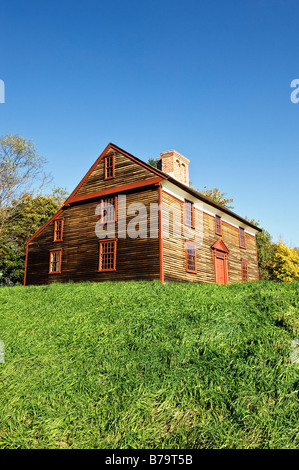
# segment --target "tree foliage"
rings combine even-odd
[[[68,195],[64,188],[53,188],[51,194],[41,195],[41,191],[44,185],[49,182],[49,176],[44,173],[45,158],[39,155],[33,143],[29,140],[25,139],[18,135],[10,134],[0,138],[0,284],[14,284],[23,281],[26,245],[26,241],[48,220],[56,213]]]
[[[9,215],[6,219],[2,230],[0,234],[0,284],[7,284],[9,285],[19,283],[23,281],[25,261],[26,241],[46,222],[57,212],[60,206],[55,200],[55,196],[45,196],[39,195],[34,197],[29,194],[23,194],[16,204],[12,200],[12,205],[9,209]]]
[[[4,223],[9,214],[9,209],[11,209],[13,203],[15,205],[21,200],[23,195],[35,193],[34,191],[39,192],[44,184],[48,180],[48,176],[44,173],[44,165],[46,161],[43,157],[39,155],[33,143],[29,140],[27,140],[18,135],[9,134],[0,138],[0,232],[3,228]]]
[[[157,161],[155,159],[151,158],[148,159],[148,164],[155,168],[157,168]]]
[[[272,238],[269,232],[262,228],[262,232],[257,233],[256,237],[257,251],[259,270],[259,275],[260,279],[269,280],[272,278],[272,268],[274,252],[274,243],[272,242]]]
[[[232,205],[231,204],[234,200],[233,198],[229,198],[226,193],[221,193],[219,189],[218,188],[208,189],[207,186],[204,186],[204,190],[198,191],[201,194],[209,198],[213,201],[229,209],[233,209],[235,207]]]
[[[272,267],[272,279],[280,281],[291,282],[299,279],[299,256],[296,250],[291,248],[284,244],[281,239],[277,244],[274,245],[273,254],[274,252]]]

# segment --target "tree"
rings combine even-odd
[[[273,272],[272,275],[272,279],[279,281],[291,282],[299,279],[299,256],[296,250],[291,248],[284,244],[281,239],[274,247],[274,252],[272,268]]]
[[[269,232],[264,229],[256,235],[257,252],[259,269],[259,275],[260,279],[278,281],[292,282],[294,280],[299,279],[299,254],[297,249],[292,249],[286,245],[281,240],[277,243],[272,242],[272,238]],[[260,224],[253,219],[251,221],[246,217],[246,220],[257,226]]]
[[[151,158],[148,159],[148,164],[155,168],[157,168],[157,161],[155,159]]]
[[[12,285],[23,281],[25,261],[26,241],[46,222],[59,210],[60,206],[55,200],[56,194],[54,189],[53,195],[42,196],[41,194],[33,198],[31,194],[23,194],[19,201],[12,201],[12,207],[9,207],[9,215],[6,219],[2,230],[0,234],[0,284]]]
[[[42,156],[38,155],[36,148],[31,141],[23,138],[18,135],[10,134],[0,138],[0,231],[2,231],[6,218],[9,217],[9,211],[12,207],[12,203],[17,204],[21,200],[23,195],[28,194],[33,194],[34,191],[39,192],[49,177],[44,173],[43,167],[46,161]]]
[[[66,190],[65,188],[59,187],[56,187],[52,188],[52,193],[44,196],[49,198],[53,201],[59,206],[62,206],[67,198],[69,194]]]
[[[233,209],[235,207],[231,205],[230,205],[234,200],[235,199],[226,197],[226,193],[221,193],[219,189],[218,188],[208,189],[207,186],[204,186],[205,189],[200,191],[196,190],[201,194],[209,198],[215,202],[229,209]]]
[[[269,232],[262,228],[262,232],[257,233],[256,237],[257,251],[259,270],[259,275],[260,279],[268,280],[272,279],[273,273],[273,267],[274,249],[275,245],[272,241],[272,238]]]

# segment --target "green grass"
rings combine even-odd
[[[121,282],[117,283],[87,283],[5,288],[0,288],[0,338],[5,342],[5,363],[0,365],[0,448],[169,448],[215,448],[299,448],[299,366],[290,361],[290,341],[299,336],[299,283],[290,284],[263,282],[223,286],[149,282]]]

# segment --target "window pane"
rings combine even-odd
[[[110,156],[105,158],[105,178],[108,178],[113,177],[114,169],[114,157],[112,156]]]
[[[239,230],[240,238],[240,245],[241,247],[245,247],[245,236],[244,229],[240,228]]]
[[[100,270],[110,270],[114,269],[115,265],[115,241],[112,241],[108,242],[101,242],[100,247]]]
[[[185,216],[185,224],[189,226],[193,226],[194,224],[194,206],[192,202],[185,200],[184,206]]]
[[[61,252],[59,251],[55,252],[51,252],[50,255],[50,272],[52,273],[59,272],[60,264],[60,256]]]
[[[242,261],[242,279],[243,281],[247,281],[248,279],[248,262],[246,261]]]
[[[102,223],[110,222],[114,222],[116,220],[115,213],[115,197],[110,197],[112,198],[107,198],[102,200]]]
[[[194,245],[188,244],[186,246],[186,266],[188,271],[196,272],[196,250]]]
[[[62,238],[62,221],[60,220],[56,220],[54,226],[54,239],[55,241],[63,239]]]

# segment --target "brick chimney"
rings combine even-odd
[[[189,186],[189,165],[190,161],[175,150],[165,152],[161,153],[159,158],[157,160],[157,168],[166,173],[188,186]]]

